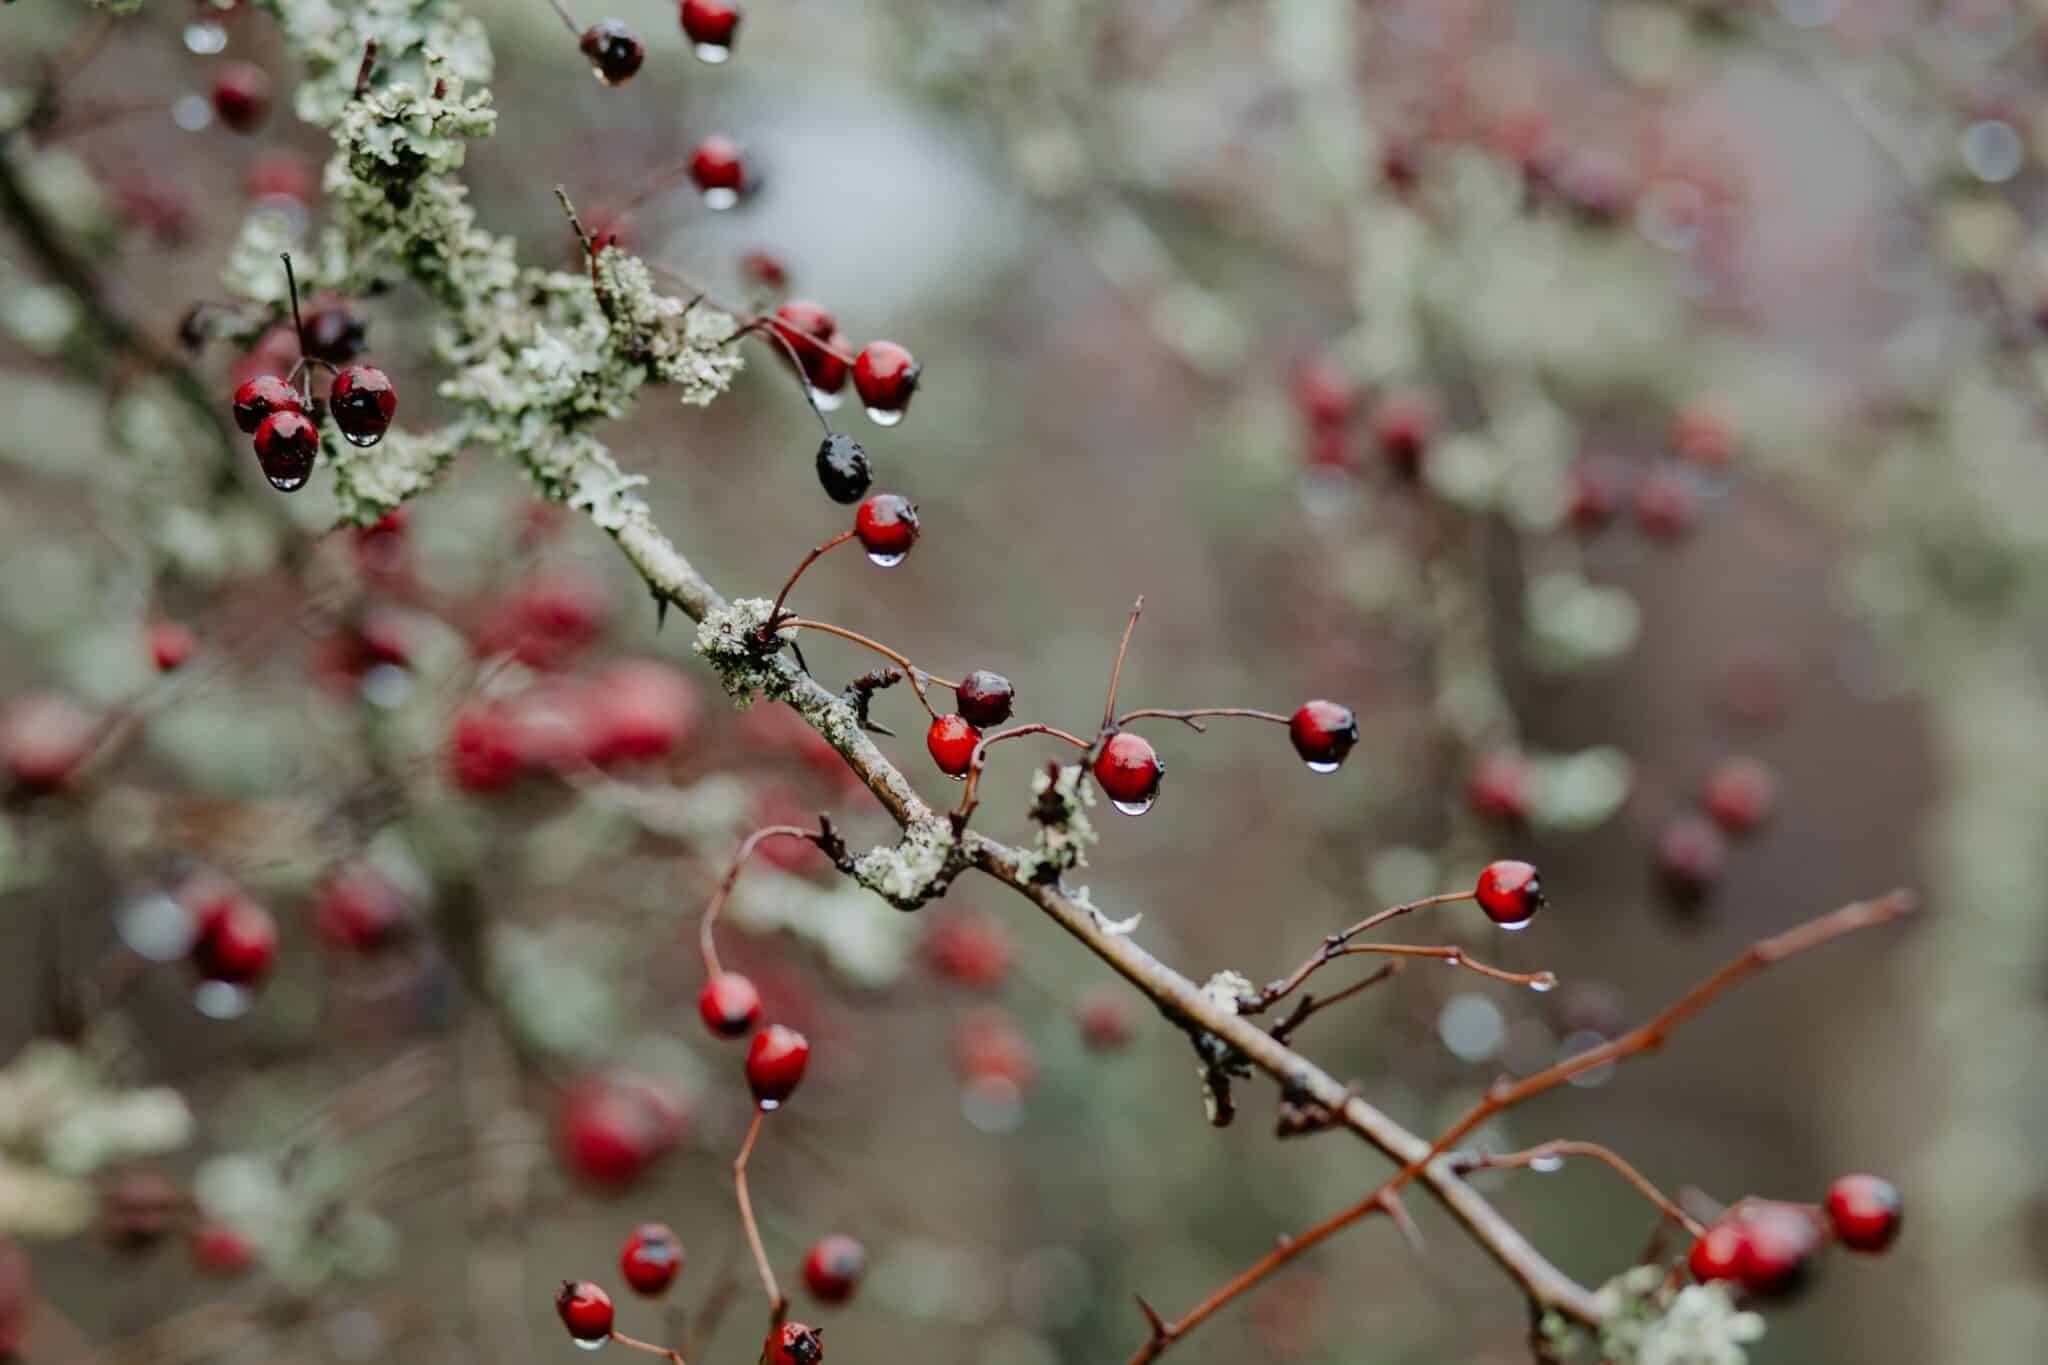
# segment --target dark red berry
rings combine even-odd
[[[152,660],[159,672],[173,672],[186,662],[197,647],[197,638],[189,628],[178,622],[162,621],[151,625],[148,632],[148,642]]]
[[[310,419],[300,411],[281,410],[264,419],[255,432],[254,447],[260,466],[271,485],[281,492],[293,492],[305,486],[313,469],[319,446],[318,431]]]
[[[334,365],[345,365],[362,353],[367,344],[367,327],[362,318],[347,306],[337,304],[316,309],[307,315],[305,329],[305,351],[307,355]]]
[[[1505,824],[1518,825],[1527,819],[1535,782],[1535,770],[1529,760],[1518,753],[1502,751],[1484,757],[1468,777],[1466,789],[1467,801],[1474,812],[1482,817]]]
[[[916,542],[920,529],[917,507],[904,498],[892,492],[871,495],[859,505],[856,515],[855,528],[858,538],[872,561],[885,568],[900,563]]]
[[[202,979],[252,987],[269,974],[278,950],[277,924],[268,911],[236,887],[206,875],[189,882],[178,894],[199,931],[190,950],[190,960]]]
[[[700,59],[714,63],[724,61],[729,56],[742,15],[738,7],[727,0],[681,0],[680,20],[684,33],[694,45]]]
[[[1646,476],[1637,487],[1633,508],[1637,525],[1645,534],[1662,541],[1674,541],[1688,534],[1697,519],[1697,496],[1690,481],[1678,470],[1660,469]]]
[[[635,75],[644,61],[644,47],[627,25],[616,19],[605,19],[591,25],[581,36],[579,45],[600,81],[609,86],[622,85]]]
[[[740,146],[730,136],[712,135],[700,141],[693,150],[688,162],[689,176],[709,206],[716,209],[729,208],[754,187],[754,177],[750,174]]]
[[[219,1224],[208,1224],[199,1228],[192,1234],[190,1246],[194,1264],[205,1273],[222,1276],[238,1275],[249,1269],[255,1262],[255,1249],[248,1239],[236,1230]]]
[[[632,1183],[680,1140],[689,1125],[686,1111],[674,1093],[646,1078],[613,1075],[596,1077],[578,1083],[566,1095],[560,1117],[559,1137],[563,1156],[575,1173],[594,1184],[618,1188]]]
[[[46,791],[63,785],[92,751],[100,729],[98,721],[62,696],[38,692],[17,699],[0,712],[0,763],[13,783],[30,790]]]
[[[1751,757],[1732,757],[1718,764],[1708,777],[1702,792],[1702,805],[1714,822],[1730,835],[1743,835],[1754,831],[1770,814],[1776,799],[1776,779],[1768,766]]]
[[[1140,736],[1128,731],[1120,731],[1107,738],[1093,765],[1094,776],[1115,807],[1124,814],[1139,815],[1150,809],[1163,779],[1164,768],[1151,744]]]
[[[810,1248],[803,1262],[802,1271],[806,1286],[814,1297],[825,1303],[842,1303],[851,1297],[865,1268],[866,1252],[859,1242],[845,1235],[835,1234],[821,1239]]]
[[[253,434],[266,418],[276,411],[304,412],[304,399],[299,390],[278,376],[265,374],[252,378],[238,387],[233,400],[233,414],[237,425],[243,432]]]
[[[1011,968],[1013,955],[1010,942],[999,921],[963,910],[935,919],[925,945],[926,954],[935,970],[950,980],[979,989],[993,989],[1001,984]]]
[[[1335,771],[1358,741],[1359,733],[1355,717],[1350,708],[1325,700],[1312,700],[1299,707],[1289,721],[1289,737],[1298,754],[1313,771],[1324,773]]]
[[[830,408],[837,405],[836,396],[846,383],[850,367],[839,353],[843,339],[832,315],[810,300],[787,300],[778,307],[770,324],[788,346],[783,359],[788,360],[792,354],[805,380],[822,407]]]
[[[956,779],[965,777],[971,765],[972,756],[982,737],[980,732],[962,716],[955,714],[936,716],[929,726],[927,736],[928,750],[935,763],[943,773]]]
[[[757,1103],[764,1110],[777,1108],[790,1097],[803,1077],[811,1047],[802,1034],[778,1024],[756,1035],[751,1043],[746,1061],[746,1076]]]
[[[1013,715],[1014,689],[1008,679],[990,670],[976,670],[963,678],[956,688],[956,704],[960,714],[971,724],[983,730],[1005,723]]]
[[[1477,883],[1475,898],[1488,916],[1503,928],[1518,929],[1525,927],[1545,902],[1537,869],[1530,863],[1514,860],[1497,860],[1484,868]]]
[[[639,1226],[630,1234],[623,1246],[620,1261],[622,1276],[635,1292],[645,1296],[658,1296],[667,1290],[683,1268],[685,1257],[683,1247],[673,1230],[665,1223],[647,1223]]]
[[[884,340],[870,343],[857,354],[853,368],[854,383],[870,417],[880,425],[894,425],[903,419],[921,377],[921,367],[907,349],[896,343]]]
[[[1136,1020],[1126,993],[1121,988],[1107,987],[1094,989],[1081,1003],[1077,1010],[1077,1017],[1084,1043],[1091,1051],[1100,1052],[1118,1051],[1127,1046],[1136,1034]]]
[[[872,478],[869,460],[862,446],[850,436],[834,433],[826,437],[819,448],[816,459],[816,470],[822,486],[833,501],[849,505],[857,502],[867,494]]]
[[[334,377],[328,395],[329,407],[337,427],[348,441],[360,447],[374,446],[383,438],[395,414],[397,399],[395,387],[385,372],[375,366],[355,365],[343,369]]]
[[[1899,1191],[1890,1182],[1869,1174],[1851,1174],[1839,1178],[1828,1188],[1825,1209],[1839,1241],[1851,1250],[1875,1254],[1887,1250],[1898,1234],[1902,1221],[1902,1201]]]
[[[326,880],[314,909],[314,925],[323,938],[334,947],[350,953],[369,954],[388,949],[407,939],[417,926],[418,916],[412,897],[372,862],[360,860],[344,864]]]
[[[762,1010],[760,994],[751,979],[737,972],[723,971],[709,978],[700,993],[698,1003],[700,1017],[715,1035],[728,1038],[742,1037],[758,1025]]]
[[[216,78],[212,93],[213,108],[224,126],[237,133],[251,133],[262,124],[269,114],[272,98],[272,80],[263,69],[247,62],[231,62],[221,68]]]
[[[1739,1218],[1730,1218],[1714,1224],[1696,1241],[1688,1257],[1689,1268],[1695,1279],[1702,1283],[1737,1280],[1739,1274],[1746,1240],[1744,1230]]]
[[[572,1338],[580,1342],[603,1342],[611,1336],[615,1310],[609,1295],[599,1285],[586,1281],[563,1281],[557,1294],[556,1303],[558,1314]]]
[[[1374,443],[1381,456],[1398,476],[1412,480],[1419,475],[1423,458],[1435,432],[1438,418],[1434,400],[1424,393],[1394,394],[1382,400],[1373,411],[1370,424]]]
[[[1722,877],[1728,848],[1715,824],[1693,815],[1672,820],[1661,832],[1655,845],[1655,866],[1660,883],[1673,904],[1681,910],[1696,910],[1710,895]]]
[[[821,1334],[818,1330],[797,1322],[786,1322],[771,1331],[765,1343],[760,1365],[820,1365],[824,1358]]]

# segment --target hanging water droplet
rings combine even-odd
[[[1322,774],[1327,774],[1335,772],[1341,767],[1341,761],[1307,761],[1306,765],[1311,772]]]
[[[368,448],[377,445],[383,438],[384,433],[380,431],[355,432],[344,429],[342,434],[348,442],[360,448]]]
[[[189,51],[197,55],[215,55],[224,50],[227,44],[227,34],[225,28],[219,24],[208,21],[197,21],[187,25],[183,33],[183,43]]]
[[[231,1020],[246,1014],[253,1000],[253,992],[223,981],[204,981],[195,988],[192,999],[195,1009],[204,1016],[217,1020]]]
[[[758,1100],[758,1107],[763,1113],[773,1112],[781,1107],[781,1101],[773,1099],[764,1099]]]
[[[210,100],[202,95],[194,93],[179,97],[173,104],[171,110],[172,119],[176,126],[187,132],[197,132],[205,129],[213,122],[213,108]]]
[[[274,474],[266,472],[266,478],[273,488],[280,492],[287,493],[295,492],[304,487],[310,479],[310,466],[303,471],[282,472]]]
[[[738,204],[740,196],[738,191],[730,187],[718,186],[705,189],[702,195],[703,201],[707,207],[715,211],[729,210]]]
[[[722,64],[729,60],[732,50],[730,45],[704,42],[695,44],[694,52],[698,59],[704,63],[713,65]]]
[[[901,564],[907,556],[907,552],[887,553],[869,551],[868,557],[872,563],[879,567],[888,568]]]
[[[1530,1159],[1529,1170],[1540,1173],[1553,1173],[1561,1169],[1564,1164],[1564,1158],[1555,1154],[1547,1154]]]
[[[1558,984],[1558,980],[1554,973],[1544,972],[1537,975],[1529,984],[1531,989],[1538,993],[1548,993],[1554,990]]]
[[[579,1348],[588,1351],[595,1351],[603,1348],[607,1344],[609,1337],[593,1339],[572,1338],[573,1343]]]
[[[964,773],[954,774],[950,773],[946,774],[950,780],[957,782],[964,782],[966,779],[966,774]]]
[[[1496,926],[1505,932],[1519,932],[1527,928],[1533,921],[1533,915],[1516,921],[1504,922],[1496,921]]]
[[[870,406],[865,409],[867,417],[879,427],[892,427],[902,422],[906,414],[906,409],[883,409]]]
[[[1141,816],[1147,813],[1155,803],[1156,797],[1147,797],[1138,801],[1127,801],[1114,799],[1110,802],[1118,812],[1127,816]]]
[[[822,412],[836,412],[843,404],[844,398],[841,392],[827,392],[810,386],[808,390],[812,401]]]

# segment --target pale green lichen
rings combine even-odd
[[[695,652],[708,661],[718,674],[723,689],[741,706],[749,705],[757,695],[774,695],[785,689],[785,682],[770,662],[774,652],[765,650],[758,640],[774,609],[771,599],[744,597],[706,613],[699,624],[693,644]]]
[[[855,861],[850,876],[900,909],[914,909],[943,894],[955,874],[963,867],[962,852],[949,823],[936,817],[909,824],[897,844],[870,849]]]
[[[1737,1308],[1724,1286],[1681,1284],[1660,1264],[1635,1265],[1600,1288],[1594,1299],[1603,1317],[1597,1335],[1554,1312],[1545,1316],[1541,1330],[1556,1359],[1583,1359],[1597,1346],[1597,1357],[1607,1365],[1748,1365],[1748,1347],[1763,1337],[1765,1326],[1760,1315]]]
[[[1030,881],[1056,884],[1066,871],[1086,865],[1086,851],[1098,838],[1087,812],[1095,803],[1095,789],[1080,764],[1041,768],[1033,777],[1034,806],[1031,814],[1038,827],[1032,848],[1018,857],[1018,869]]]

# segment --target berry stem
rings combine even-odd
[[[1399,960],[1387,963],[1358,981],[1324,998],[1305,992],[1288,1016],[1273,1026],[1270,1032],[1276,1041],[1287,1042],[1295,1031],[1316,1014],[1358,994],[1400,973],[1407,965]]]
[[[818,405],[801,359],[790,341],[772,321],[758,317],[744,325],[728,341],[749,333],[764,336],[781,348],[790,363],[806,402],[828,438],[834,433],[823,411]],[[851,366],[852,361],[824,342],[811,338],[809,342]]]
[[[1355,944],[1336,950],[1335,956],[1363,954],[1434,958],[1496,980],[1546,990],[1554,988],[1557,978],[1553,972],[1515,973],[1489,965],[1473,958],[1461,947],[1450,945],[1427,946],[1405,945]]]
[[[1441,893],[1379,911],[1347,929],[1326,937],[1322,945],[1288,976],[1268,984],[1261,993],[1256,1007],[1247,1012],[1258,1013],[1283,999],[1299,987],[1317,970],[1336,958],[1351,941],[1378,926],[1394,919],[1425,908],[1472,899],[1473,891]]]
[[[886,657],[903,669],[919,700],[929,715],[935,718],[938,714],[932,706],[926,694],[927,684],[953,690],[956,684],[931,674],[913,664],[902,654],[872,639],[842,627],[801,617],[791,617],[774,623],[774,630],[810,629],[837,636],[862,645]]]
[[[714,892],[701,918],[699,932],[701,953],[709,975],[714,978],[722,973],[722,966],[715,950],[714,931],[717,919],[743,868],[757,847],[769,838],[784,837],[815,839],[815,832],[791,825],[775,825],[757,829],[746,837]]]
[[[1161,718],[1181,721],[1199,733],[1205,732],[1207,728],[1199,723],[1199,718],[1218,717],[1232,717],[1256,719],[1286,726],[1290,724],[1290,717],[1261,710],[1238,708],[1205,708],[1185,710],[1147,708],[1129,712],[1114,719],[1113,726],[1120,729],[1129,721],[1145,718]]]
[[[634,1350],[663,1357],[675,1365],[687,1365],[685,1358],[679,1351],[645,1342],[615,1331],[609,1337],[613,1343]]]
[[[1704,1234],[1706,1228],[1665,1195],[1627,1161],[1606,1146],[1577,1140],[1553,1140],[1522,1151],[1497,1155],[1475,1154],[1456,1163],[1461,1171],[1525,1168],[1549,1158],[1584,1156],[1602,1161],[1618,1173],[1672,1222],[1696,1239]]]
[[[740,1150],[733,1164],[736,1194],[743,1225],[762,1285],[770,1303],[771,1327],[780,1326],[787,1312],[787,1300],[780,1290],[764,1248],[751,1203],[747,1178],[747,1170],[749,1159],[767,1112],[757,1106]]]
[[[294,266],[289,252],[283,252],[281,257],[287,277],[289,299],[296,337],[300,354],[299,363],[294,369],[295,374],[307,364],[306,334],[301,311]],[[310,379],[307,379],[306,390],[310,407]]]
[[[1035,734],[1049,735],[1085,751],[1091,747],[1089,742],[1055,727],[1040,723],[1028,723],[985,736],[978,743],[971,756],[961,802],[953,817],[956,827],[963,827],[978,805],[978,786],[988,750],[994,743]]]
[[[571,14],[560,0],[548,0],[549,5],[571,34],[580,39],[582,30]]]
[[[769,617],[771,625],[781,616],[785,601],[804,572],[824,554],[856,537],[857,531],[851,528],[810,550],[792,572],[774,600]]]
[[[1120,683],[1121,672],[1132,636],[1142,610],[1144,596],[1140,595],[1136,600],[1130,613],[1116,656],[1103,713],[1102,730],[1107,733],[1114,729],[1114,711],[1116,698]]]

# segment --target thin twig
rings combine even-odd
[[[777,618],[781,617],[784,604],[799,579],[808,568],[827,552],[855,538],[858,534],[856,529],[850,528],[810,550],[792,572],[773,601],[766,630],[772,631]]]
[[[548,0],[549,5],[570,33],[580,39],[582,30],[574,18],[560,0]]]
[[[614,1331],[610,1337],[610,1341],[620,1346],[645,1353],[660,1356],[672,1362],[672,1365],[687,1365],[684,1356],[677,1350],[648,1343]]]
[[[1406,966],[1405,962],[1396,961],[1387,963],[1358,981],[1327,997],[1318,997],[1308,993],[1302,995],[1293,1010],[1270,1030],[1275,1040],[1285,1043],[1311,1017],[1399,974]]]
[[[1624,1178],[1668,1219],[1695,1239],[1705,1234],[1704,1226],[1663,1193],[1634,1167],[1611,1149],[1595,1143],[1573,1140],[1554,1140],[1522,1151],[1497,1155],[1477,1154],[1460,1158],[1457,1163],[1461,1171],[1526,1168],[1572,1156],[1590,1157],[1605,1163]]]
[[[1058,728],[1040,723],[1030,723],[984,736],[974,748],[966,774],[962,799],[952,818],[956,828],[963,828],[978,805],[978,788],[988,749],[995,743],[1035,734],[1049,735],[1084,751],[1091,747],[1089,742]]]
[[[864,646],[886,657],[903,669],[914,691],[927,713],[934,718],[939,714],[933,707],[926,694],[927,684],[955,691],[957,684],[931,674],[915,665],[899,652],[868,637],[832,624],[799,617],[789,617],[776,624],[776,631],[805,629],[825,632]]]
[[[1200,718],[1219,717],[1251,718],[1284,725],[1292,723],[1289,717],[1261,710],[1237,708],[1204,708],[1181,710],[1147,708],[1129,712],[1114,719],[1114,727],[1120,728],[1130,721],[1146,718],[1160,718],[1180,721],[1199,733],[1205,733],[1207,728],[1199,723]]]
[[[786,1315],[787,1300],[780,1290],[764,1248],[751,1203],[747,1178],[748,1161],[768,1111],[756,1107],[740,1151],[733,1164],[736,1194],[743,1225],[763,1288],[770,1302],[771,1326],[779,1326]]]
[[[1102,724],[1102,728],[1106,733],[1113,728],[1116,698],[1120,684],[1121,673],[1133,633],[1141,612],[1144,598],[1141,594],[1135,601],[1126,624],[1116,657],[1105,703]]]
[[[717,919],[747,861],[762,842],[773,837],[795,837],[815,841],[818,832],[790,825],[773,825],[755,830],[744,840],[709,901],[700,922],[699,931],[701,953],[709,976],[718,977],[723,969],[715,949],[714,932]]]
[[[1532,973],[1516,973],[1492,966],[1473,958],[1461,947],[1450,945],[1433,946],[1354,944],[1337,950],[1337,955],[1374,954],[1438,959],[1489,978],[1542,991],[1554,989],[1558,982],[1555,973],[1545,970]]]
[[[1260,1013],[1298,989],[1313,973],[1340,955],[1342,949],[1354,939],[1389,921],[1423,909],[1472,899],[1475,893],[1467,891],[1441,893],[1379,911],[1347,929],[1327,936],[1320,947],[1289,975],[1268,984],[1261,992],[1258,1000],[1246,1013]]]

